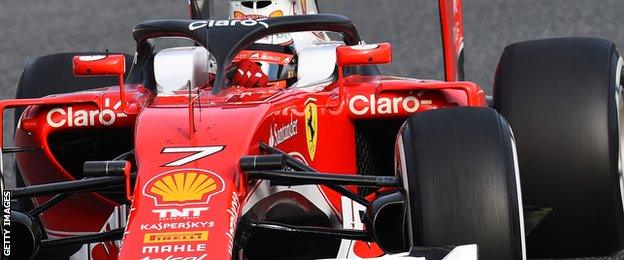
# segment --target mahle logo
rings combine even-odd
[[[157,206],[179,205],[198,204],[207,204],[212,196],[221,192],[224,190],[224,181],[217,175],[210,172],[197,169],[190,169],[188,170],[177,170],[164,173],[154,177],[145,185],[143,191],[146,196],[153,198]]]

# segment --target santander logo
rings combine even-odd
[[[356,95],[349,100],[348,105],[350,112],[356,115],[362,115],[369,114],[373,115],[378,114],[396,114],[402,112],[412,113],[417,112],[421,103],[415,96],[397,97],[377,97],[374,93],[368,96],[362,95]]]
[[[269,132],[270,136],[269,137],[269,146],[274,147],[293,137],[298,133],[297,128],[298,120],[295,119],[289,123],[278,128],[277,124],[272,125]]]
[[[122,112],[116,112],[112,109],[118,110],[121,105],[121,101],[119,101],[111,107],[110,103],[110,98],[105,98],[104,107],[102,110],[97,109],[89,110],[80,110],[82,109],[75,110],[72,106],[60,108],[54,108],[49,111],[46,116],[46,120],[47,124],[54,128],[65,127],[63,126],[72,127],[94,126],[98,124],[106,126],[113,125],[118,118],[128,116]]]

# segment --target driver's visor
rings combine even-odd
[[[257,63],[261,66],[263,73],[269,77],[269,81],[275,81],[289,79],[296,76],[293,59],[294,55],[276,52],[265,51],[242,50],[233,60],[234,63],[246,59]]]
[[[230,0],[232,7],[236,7],[232,14],[234,19],[256,19],[270,17],[277,17],[284,16],[284,12],[281,10],[275,10],[269,14],[267,13],[263,15],[258,14],[259,9],[262,10],[267,7],[272,6],[273,2],[269,0]],[[247,9],[248,14],[241,9],[238,9],[243,7]]]

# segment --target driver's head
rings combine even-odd
[[[230,0],[230,18],[235,19],[253,19],[284,16],[292,15],[313,14],[318,12],[317,9],[316,0]]]
[[[259,65],[263,73],[268,76],[269,82],[274,86],[288,86],[297,80],[297,72],[296,53],[292,46],[293,40],[290,34],[274,34],[261,39],[244,51],[240,52],[233,61],[236,62],[243,60],[248,60]],[[257,19],[275,17],[310,14],[316,14],[318,11],[316,0],[230,0],[230,18],[242,20],[245,19]]]
[[[296,59],[295,53],[293,48],[289,46],[258,44],[254,44],[249,49],[241,51],[233,60],[233,62],[238,62],[242,60],[248,60],[260,66],[261,71],[268,76],[268,80],[272,86],[285,87],[290,85],[297,80]]]

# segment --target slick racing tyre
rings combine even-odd
[[[62,53],[45,56],[37,58],[28,62],[25,67],[17,83],[15,99],[32,98],[38,98],[53,94],[59,94],[86,90],[90,89],[118,84],[118,77],[75,77],[73,73],[72,60],[75,55],[104,55],[107,53],[99,53],[91,52],[89,53]],[[40,250],[36,259],[68,259],[78,248],[72,246],[68,247],[57,248],[48,251],[44,250]],[[17,209],[26,212],[33,208],[33,203],[28,197],[17,201]],[[24,187],[25,183],[16,164],[14,166],[14,173],[17,187]],[[14,126],[16,126],[23,111],[23,108],[16,108],[14,114]],[[130,68],[132,60],[132,56],[125,54],[127,63],[125,68]]]
[[[527,235],[527,248],[529,257],[574,257],[606,255],[624,248],[624,213],[622,201],[622,128],[623,106],[621,80],[622,60],[613,43],[606,40],[587,38],[560,38],[517,43],[509,46],[504,50],[495,75],[494,94],[494,106],[508,121],[515,132],[521,175],[524,205],[551,208],[552,212]]]
[[[425,112],[412,115],[401,128],[397,141],[397,168],[406,191],[408,225],[407,232],[411,238],[410,246],[441,246],[471,244],[478,244],[479,259],[524,259],[524,227],[513,136],[509,126],[497,112],[489,108],[452,108]]]

